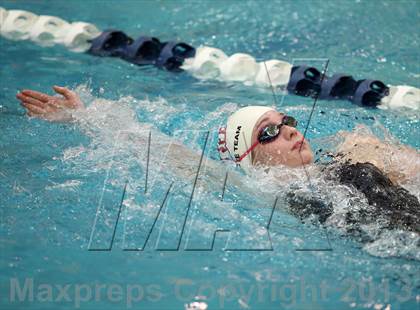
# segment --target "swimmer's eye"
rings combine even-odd
[[[277,125],[270,125],[266,127],[263,133],[266,135],[270,136],[272,137],[277,135],[279,131],[279,129]]]
[[[288,116],[286,115],[283,117],[282,124],[285,125],[292,127],[297,127],[298,122],[297,121],[294,117]]]
[[[269,125],[262,129],[262,130],[258,138],[258,140],[260,143],[264,143],[269,142],[279,135],[281,125]]]
[[[279,135],[281,131],[281,127],[284,125],[295,127],[297,126],[297,120],[293,117],[285,115],[283,118],[281,123],[277,125],[272,124],[267,126],[262,129],[258,137],[258,141],[261,143],[266,143],[272,141]]]
[[[279,128],[278,127],[274,125],[271,125],[266,128],[265,133],[266,134],[270,136],[274,136],[278,134],[279,130]]]

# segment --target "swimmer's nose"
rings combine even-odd
[[[297,134],[297,132],[296,128],[290,126],[284,125],[282,129],[281,128],[281,133],[284,138],[284,139],[288,140],[288,141],[293,139]]]

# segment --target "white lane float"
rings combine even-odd
[[[259,69],[259,66],[253,57],[247,54],[240,53],[236,53],[227,58],[225,61],[220,64],[221,75],[221,79],[225,81],[236,81],[240,82],[253,81],[255,76]]]
[[[420,89],[413,87],[404,85],[396,86],[389,85],[389,95],[381,99],[381,104],[377,107],[382,108],[388,108],[392,109],[403,108],[403,107],[417,110],[420,109]]]
[[[56,44],[61,44],[65,46],[69,49],[75,52],[85,52],[90,48],[92,39],[98,36],[101,32],[95,25],[83,22],[76,22],[70,23],[60,18],[53,16],[43,15],[39,16],[30,12],[21,10],[12,10],[8,11],[0,7],[0,34],[8,39],[15,40],[24,40],[29,39],[43,46],[50,46]]]
[[[5,9],[1,7],[0,8],[0,31],[1,33],[1,29],[4,22],[8,14],[8,11]]]
[[[220,69],[220,65],[228,58],[226,54],[221,50],[216,48],[205,46],[201,46],[196,49],[195,57],[191,58],[187,58],[181,68],[192,73],[196,77],[202,79],[214,79],[220,76],[221,72]]]
[[[101,32],[95,25],[83,22],[75,22],[70,25],[67,31],[62,42],[66,47],[72,51],[77,52],[84,52],[88,50],[91,45],[90,41],[94,38],[100,35]]]
[[[31,40],[41,45],[46,46],[50,46],[56,43],[61,43],[65,34],[68,29],[70,25],[68,22],[60,18],[52,16],[42,15],[36,21],[32,27],[29,36]]]
[[[289,81],[292,68],[291,64],[287,62],[278,60],[267,60],[269,61],[259,62],[259,69],[257,74],[255,78],[255,82],[257,86],[265,87],[270,86],[270,80],[273,86],[282,87],[286,87]]]
[[[3,23],[1,27],[1,34],[8,39],[13,40],[22,40],[30,38],[30,32],[36,22],[38,18],[38,15],[32,13],[27,11],[19,10],[9,10]]]

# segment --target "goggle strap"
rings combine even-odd
[[[256,147],[260,142],[257,140],[243,155],[242,154],[238,160],[236,160],[236,162],[240,162],[241,161]]]

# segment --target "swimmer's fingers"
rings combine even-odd
[[[38,107],[40,106],[33,105],[29,103],[25,102],[22,102],[22,106],[26,108],[29,116],[37,116],[39,117],[45,114],[47,114],[46,113],[45,109]]]
[[[68,121],[72,120],[72,118],[71,114],[66,113],[62,113],[57,109],[49,105],[46,105],[45,108],[42,108],[28,103],[22,102],[22,106],[24,106],[27,110],[27,115],[30,117],[34,117],[44,119],[50,121],[56,121],[60,122],[64,121]]]
[[[45,105],[49,105],[54,106],[58,108],[63,107],[74,108],[75,104],[74,101],[78,100],[78,96],[73,92],[63,87],[54,86],[54,90],[58,93],[61,94],[66,98],[63,99],[45,94],[37,91],[29,90],[24,90],[16,96],[19,99],[42,107]]]
[[[42,102],[46,102],[53,98],[52,96],[47,95],[47,94],[36,91],[30,90],[24,90],[20,93],[22,94],[28,97],[29,97],[33,98]]]
[[[39,96],[39,94],[29,93],[26,91],[24,96],[24,92],[17,94],[16,96],[21,102],[23,107],[35,114],[49,114],[58,112],[60,108],[58,104],[53,104],[56,98],[49,96]],[[40,100],[47,100],[46,102]]]
[[[67,100],[64,100],[63,102],[67,108],[74,108],[72,109],[83,107],[83,103],[81,101],[79,97],[75,92],[68,89],[68,88],[57,86],[53,86],[54,91],[64,96]]]
[[[69,101],[77,100],[79,99],[78,95],[74,92],[68,89],[68,88],[57,86],[53,86],[54,91],[59,94],[63,95],[66,99],[71,100]]]
[[[27,103],[36,106],[40,108],[44,108],[44,107],[47,103],[30,96],[24,95],[23,92],[16,95],[17,99],[18,99],[23,103]]]
[[[69,101],[65,99],[61,99],[59,98],[54,97],[46,103],[47,106],[55,110],[63,109],[68,107],[67,101]]]
[[[47,102],[43,102],[38,100],[31,97],[28,97],[18,93],[17,97],[25,108],[29,109],[29,107],[36,107],[31,109],[33,113],[44,114],[49,114],[58,112],[61,108],[58,104],[54,104],[54,100],[53,99]]]

